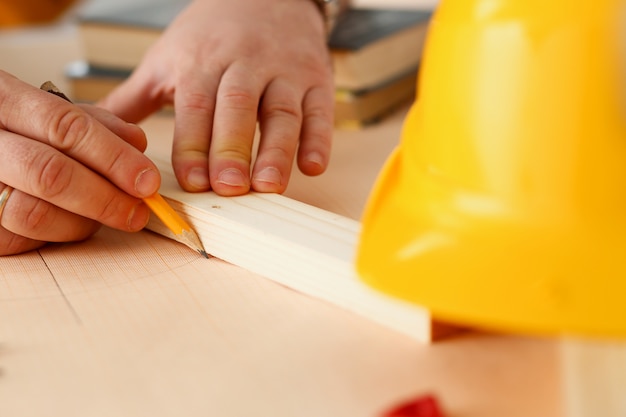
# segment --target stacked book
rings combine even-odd
[[[335,120],[338,127],[359,127],[376,122],[400,105],[414,100],[418,65],[431,14],[431,10],[410,10],[350,8],[340,17],[328,43],[333,62],[336,91],[335,98]],[[125,79],[139,63],[147,50],[179,12],[188,4],[189,0],[155,0],[149,3],[128,3],[122,10],[85,9],[79,17],[78,27],[84,50],[84,61],[70,63],[67,70],[73,98],[78,101],[93,102],[103,97]]]

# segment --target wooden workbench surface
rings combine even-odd
[[[77,244],[54,245],[25,255],[0,258],[0,415],[5,416],[229,416],[374,416],[405,398],[426,393],[436,393],[449,417],[560,417],[559,344],[552,340],[469,332],[428,347],[346,311],[288,289],[238,267],[214,259],[207,262],[180,245],[149,232],[130,234],[104,229],[89,241]],[[296,173],[286,195],[355,219],[359,217],[373,181],[388,152],[397,143],[404,111],[400,111],[381,124],[364,130],[337,132],[331,166],[323,177],[308,179]],[[0,65],[34,83],[45,78],[30,66],[22,71],[8,53],[18,57],[29,48],[42,48],[42,40],[16,46],[23,36],[0,37]],[[45,51],[63,61],[80,52],[71,30],[47,41],[64,52]],[[152,141],[171,134],[172,119],[158,115],[143,125]],[[44,60],[39,67],[52,67]]]

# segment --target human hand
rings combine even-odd
[[[326,44],[324,24],[316,5],[312,0],[194,0],[175,20],[151,49],[129,79],[99,104],[127,121],[137,122],[166,104],[175,104],[175,126],[172,159],[175,174],[183,189],[193,192],[211,190],[223,195],[240,195],[252,189],[263,192],[282,192],[286,189],[295,156],[300,170],[306,175],[319,175],[325,170],[329,158],[333,125],[334,89],[330,56]],[[257,119],[260,127],[260,142],[253,168],[250,173]]]
[[[81,240],[91,235],[103,224],[125,231],[137,231],[143,228],[149,219],[150,211],[141,199],[155,193],[161,184],[157,167],[141,153],[147,146],[145,135],[141,129],[125,122],[102,109],[91,106],[76,106],[60,98],[27,84],[0,70],[0,193],[8,186],[14,188],[0,213],[0,255],[15,254],[37,248],[48,242],[60,242]]]

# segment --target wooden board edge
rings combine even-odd
[[[194,227],[208,252],[221,259],[258,274],[302,293],[331,303],[424,343],[428,343],[452,333],[450,326],[435,323],[427,310],[389,297],[372,289],[361,282],[355,271],[353,260],[359,230],[352,228],[354,220],[345,218],[347,226],[343,227],[344,220],[340,216],[280,195],[265,195],[260,193],[238,197],[237,202],[230,197],[221,197],[213,193],[191,194],[183,192],[178,186],[168,165],[163,162],[160,167],[163,177],[161,193],[172,205],[174,209]],[[339,229],[329,235],[353,235],[344,244],[353,246],[349,257],[341,250],[334,253],[322,253],[319,249],[321,245],[308,245],[307,242],[323,241],[327,236],[315,237],[316,228],[303,227],[301,233],[306,236],[279,236],[276,231],[265,228],[264,216],[280,217],[283,209],[293,213],[284,213],[299,222],[306,222],[310,213],[312,222],[324,222],[325,233],[334,228]],[[148,225],[147,229],[170,238],[174,236],[154,217]],[[250,206],[239,207],[235,216],[228,209],[229,205],[255,199]],[[264,213],[258,200],[271,202],[271,213]],[[221,210],[208,210],[217,206]],[[293,211],[297,211],[295,218]]]

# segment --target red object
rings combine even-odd
[[[435,397],[431,395],[426,395],[409,401],[404,403],[381,415],[381,417],[444,417],[440,410],[438,403]]]

